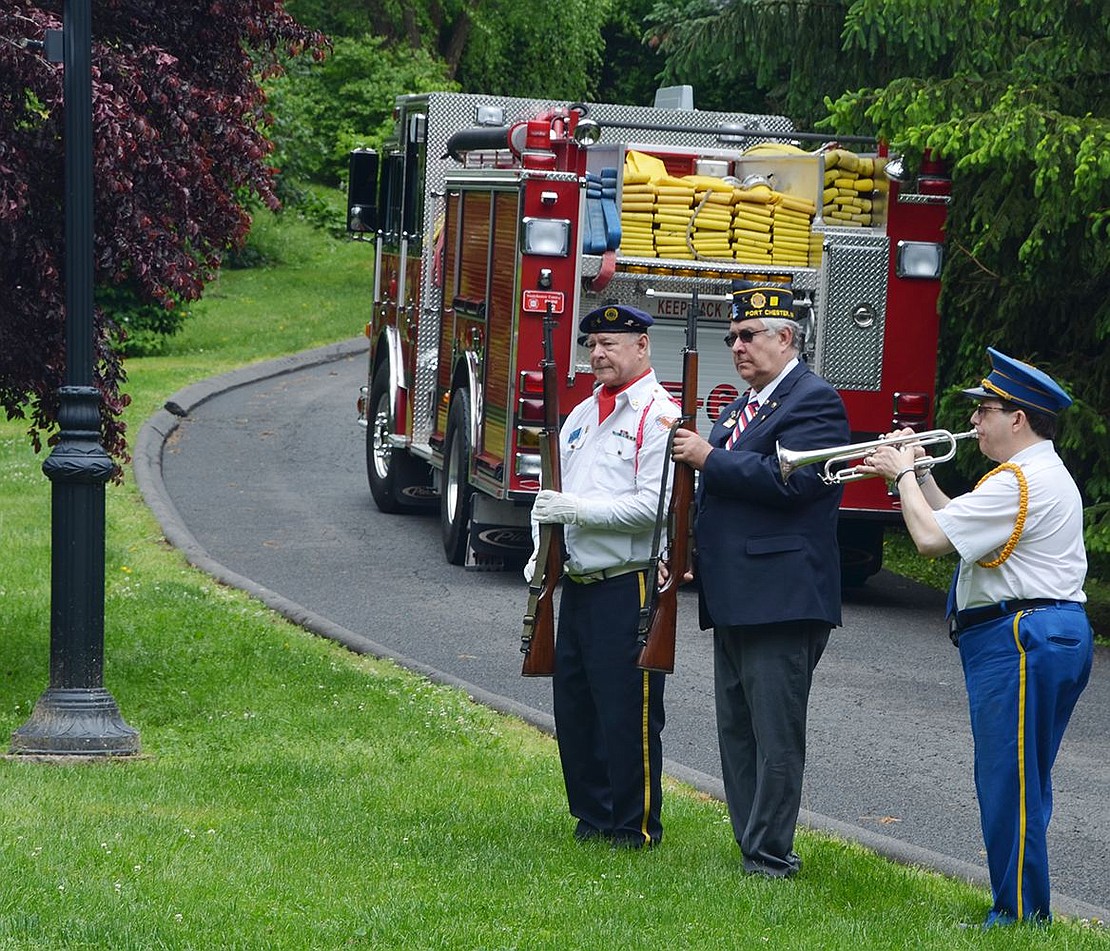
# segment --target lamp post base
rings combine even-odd
[[[115,700],[105,688],[52,688],[47,689],[39,698],[29,720],[12,734],[10,753],[14,755],[120,756],[134,755],[140,752],[139,732],[124,722]]]

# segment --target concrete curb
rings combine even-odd
[[[333,622],[236,573],[212,558],[187,528],[167,493],[162,476],[162,456],[165,445],[183,418],[208,399],[242,386],[341,359],[367,351],[367,339],[359,338],[252,365],[188,386],[174,394],[141,428],[133,455],[132,466],[137,486],[160,525],[167,541],[183,553],[190,563],[222,583],[248,593],[295,624],[357,652],[389,660],[434,682],[463,690],[477,703],[520,719],[553,736],[554,719],[546,713],[488,691],[390,649]],[[799,816],[800,825],[858,843],[899,864],[923,868],[990,889],[987,869],[804,809]],[[665,758],[664,765],[667,774],[720,801],[725,799],[722,780]],[[1053,897],[1054,914],[1099,922],[1110,923],[1110,911],[1061,894]]]

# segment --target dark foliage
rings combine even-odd
[[[279,56],[322,51],[323,36],[303,29],[284,10],[281,0],[186,0],[170,5],[144,0],[96,0],[93,21],[93,76],[95,280],[99,287],[123,287],[136,304],[170,309],[197,298],[224,253],[242,243],[250,225],[242,201],[252,194],[273,208],[277,205],[266,157],[271,148],[263,134],[267,118],[259,78],[277,71]],[[58,387],[65,383],[63,70],[22,40],[42,41],[46,29],[61,29],[62,2],[10,2],[0,3],[0,399],[9,417],[26,419],[36,451],[55,425]],[[119,391],[125,375],[118,349],[120,330],[98,308],[95,327],[96,352],[95,383],[102,393],[103,446],[118,462],[127,459],[124,426],[119,416],[128,399]]]

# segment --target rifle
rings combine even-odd
[[[692,516],[695,472],[688,464],[676,462],[667,518],[668,530],[668,577],[661,587],[653,586],[654,593],[648,608],[642,611],[639,630],[641,647],[638,664],[641,669],[672,673],[674,666],[677,613],[677,590],[692,563]],[[697,322],[701,309],[695,289],[687,317],[686,344],[683,354],[681,417],[672,425],[663,473],[653,555],[658,554],[658,542],[667,483],[667,469],[676,430],[682,428],[696,433],[698,356],[696,345]]]
[[[524,654],[522,677],[553,676],[555,663],[554,589],[563,571],[563,526],[559,524],[540,524],[535,572],[529,584],[529,598],[523,622],[521,650]],[[544,423],[540,446],[541,468],[541,487],[561,492],[561,474],[559,448],[559,423],[557,369],[553,353],[552,334],[556,322],[550,302],[543,320],[543,358],[541,364],[543,379]]]

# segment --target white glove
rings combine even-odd
[[[550,490],[541,490],[537,495],[533,506],[532,515],[533,520],[541,524],[575,524],[578,517],[579,499],[575,496]]]
[[[530,527],[532,539],[532,552],[523,570],[524,580],[530,585],[535,574],[537,566],[540,530],[539,526],[534,519],[530,519]]]

